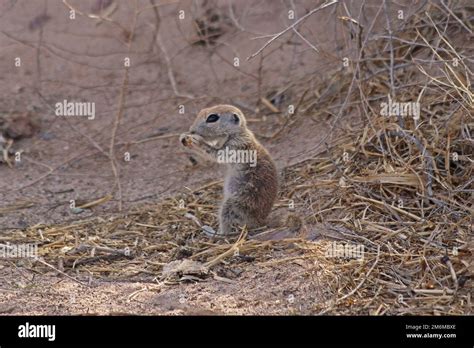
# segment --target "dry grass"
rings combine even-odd
[[[203,237],[201,225],[216,226],[216,203],[220,200],[221,182],[215,182],[182,195],[167,199],[153,206],[141,207],[124,215],[81,221],[65,226],[35,226],[3,236],[2,241],[16,242],[40,240],[40,256],[49,264],[34,263],[30,266],[39,271],[53,267],[83,282],[87,275],[105,280],[163,281],[161,274],[164,266],[175,260],[188,259],[199,262],[212,272],[208,274],[179,274],[178,280],[194,280],[214,274],[219,267],[232,268],[234,263],[244,260],[268,266],[303,259],[310,261],[307,273],[317,273],[319,282],[325,286],[326,301],[314,304],[314,314],[429,314],[472,314],[473,238],[473,126],[472,59],[467,48],[459,48],[459,32],[472,39],[472,8],[429,4],[428,8],[415,14],[399,28],[393,28],[391,35],[369,36],[363,45],[360,39],[360,59],[347,70],[336,73],[338,89],[306,96],[298,106],[298,115],[334,115],[357,112],[363,114],[364,125],[346,132],[317,155],[285,169],[280,200],[295,200],[297,213],[304,215],[307,229],[322,228],[317,232],[323,237],[310,240],[297,236],[291,239],[260,241],[249,238],[244,230],[238,241],[213,241]],[[387,101],[387,94],[397,101],[420,101],[421,113],[419,117],[380,116],[380,103]],[[364,257],[361,261],[326,257],[327,251],[333,241],[364,246]],[[342,107],[334,103],[340,93],[348,95]],[[285,122],[283,127],[291,127],[292,122]]]

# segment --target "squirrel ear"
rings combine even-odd
[[[234,113],[232,116],[232,118],[235,124],[238,124],[240,121],[240,119],[238,115]]]

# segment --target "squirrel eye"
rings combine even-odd
[[[219,118],[220,117],[216,114],[212,114],[208,115],[208,116],[206,120],[207,123],[211,123],[216,122]]]

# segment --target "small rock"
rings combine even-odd
[[[199,262],[187,259],[182,260],[176,260],[164,265],[162,275],[164,279],[172,279],[177,280],[184,277],[196,277],[203,276],[207,275],[209,270],[206,266]]]

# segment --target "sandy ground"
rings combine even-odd
[[[31,137],[15,141],[12,150],[22,152],[21,160],[12,168],[0,164],[0,242],[3,233],[40,223],[52,224],[111,214],[119,214],[119,200],[123,202],[123,211],[222,178],[222,171],[215,165],[199,164],[193,167],[188,157],[177,144],[178,134],[188,128],[200,108],[216,103],[230,103],[241,107],[247,115],[250,126],[274,156],[279,169],[304,159],[311,148],[328,132],[331,115],[324,110],[312,117],[300,116],[283,137],[267,138],[285,122],[284,116],[274,114],[258,101],[262,96],[271,99],[275,92],[281,92],[277,106],[283,109],[297,103],[302,92],[314,93],[326,87],[321,84],[331,72],[340,68],[340,59],[348,54],[354,45],[343,25],[336,25],[333,8],[311,16],[300,32],[321,51],[316,52],[295,35],[274,43],[260,55],[249,61],[245,59],[259,49],[266,40],[251,40],[257,36],[279,32],[292,23],[287,17],[292,4],[276,1],[233,1],[230,9],[228,1],[159,1],[159,20],[149,1],[138,1],[138,8],[143,9],[137,20],[130,49],[126,44],[134,19],[134,1],[69,1],[78,10],[75,19],[69,19],[70,9],[58,1],[4,1],[0,2],[0,47],[2,58],[0,66],[0,115],[28,112],[39,124],[37,132]],[[310,314],[313,302],[324,300],[324,286],[304,263],[268,268],[248,264],[241,271],[222,279],[212,277],[203,282],[168,285],[152,282],[106,282],[93,280],[88,288],[54,272],[41,273],[30,270],[20,262],[0,261],[0,314],[192,314]],[[125,57],[131,60],[122,116],[115,140],[115,148],[122,198],[118,190],[108,154],[113,124],[120,109],[120,95],[123,85]],[[223,34],[210,44],[199,44],[194,20],[210,9],[217,9],[218,25]],[[95,102],[96,119],[57,117],[53,112],[54,104],[63,100]],[[109,202],[77,215],[70,208],[70,201],[91,202],[110,193],[114,196]],[[114,23],[90,18],[79,13],[97,13],[101,3],[117,9],[110,15]],[[294,1],[297,19],[315,6],[315,1]],[[179,10],[185,10],[185,19],[178,19]],[[21,60],[20,68],[13,65],[18,56]],[[368,16],[376,6],[367,6]],[[348,3],[349,11],[358,6]],[[239,67],[234,66],[235,58],[239,58]],[[127,152],[132,160],[123,160]]]
[[[236,314],[243,315],[312,314],[314,302],[323,300],[324,295],[320,285],[317,281],[317,275],[305,269],[305,264],[281,267],[263,268],[257,265],[242,266],[241,273],[232,280],[228,278],[224,281],[211,278],[203,282],[182,283],[175,285],[166,285],[153,282],[112,282],[94,281],[86,287],[61,276],[50,274],[38,276],[19,268],[13,269],[3,266],[0,270],[2,276],[0,310],[0,315],[123,315],[127,314],[140,315],[205,315]]]

